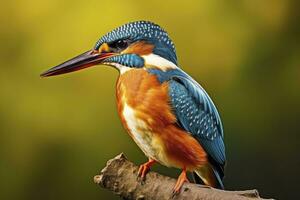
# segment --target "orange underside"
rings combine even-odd
[[[126,99],[126,103],[132,108],[133,108],[138,118],[143,120],[147,125],[160,140],[163,146],[165,156],[169,159],[170,165],[185,168],[188,170],[192,170],[207,163],[207,157],[205,152],[197,140],[184,130],[179,127],[176,123],[176,118],[173,113],[170,106],[170,100],[168,94],[168,84],[166,83],[161,84],[157,79],[155,75],[150,74],[146,71],[142,69],[133,69],[120,76],[117,85],[117,100],[118,112],[125,127],[131,136],[129,128],[127,126],[126,121],[122,113],[124,105],[124,99]]]

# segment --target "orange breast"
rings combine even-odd
[[[117,84],[117,101],[118,111],[125,128],[127,129],[130,135],[147,156],[167,166],[171,166],[181,168],[185,167],[189,169],[193,169],[198,167],[207,162],[206,153],[196,139],[176,125],[176,118],[171,109],[169,96],[168,93],[168,83],[161,84],[157,79],[155,75],[149,74],[145,69],[132,69],[119,76]]]

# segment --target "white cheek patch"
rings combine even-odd
[[[158,55],[154,54],[150,54],[148,55],[143,55],[142,57],[144,58],[145,62],[145,66],[149,65],[150,66],[154,66],[161,69],[161,70],[165,71],[169,69],[174,69],[178,68],[175,64],[168,60]]]

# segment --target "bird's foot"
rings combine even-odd
[[[152,159],[149,159],[149,161],[141,165],[140,166],[138,172],[138,177],[141,177],[142,180],[144,180],[147,173],[149,172],[150,168],[156,161]]]
[[[182,187],[185,182],[189,183],[189,181],[186,174],[186,169],[183,169],[183,170],[179,177],[178,178],[176,183],[173,189],[173,196],[177,195],[178,194],[179,194]]]

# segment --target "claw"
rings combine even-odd
[[[176,183],[173,189],[173,197],[178,194],[179,194],[182,187],[185,182],[189,183],[189,181],[186,174],[186,169],[184,168],[182,172],[178,178]]]
[[[156,161],[152,159],[149,159],[149,161],[141,165],[140,166],[138,172],[138,177],[140,177],[144,180],[147,173],[149,172],[150,168]]]

